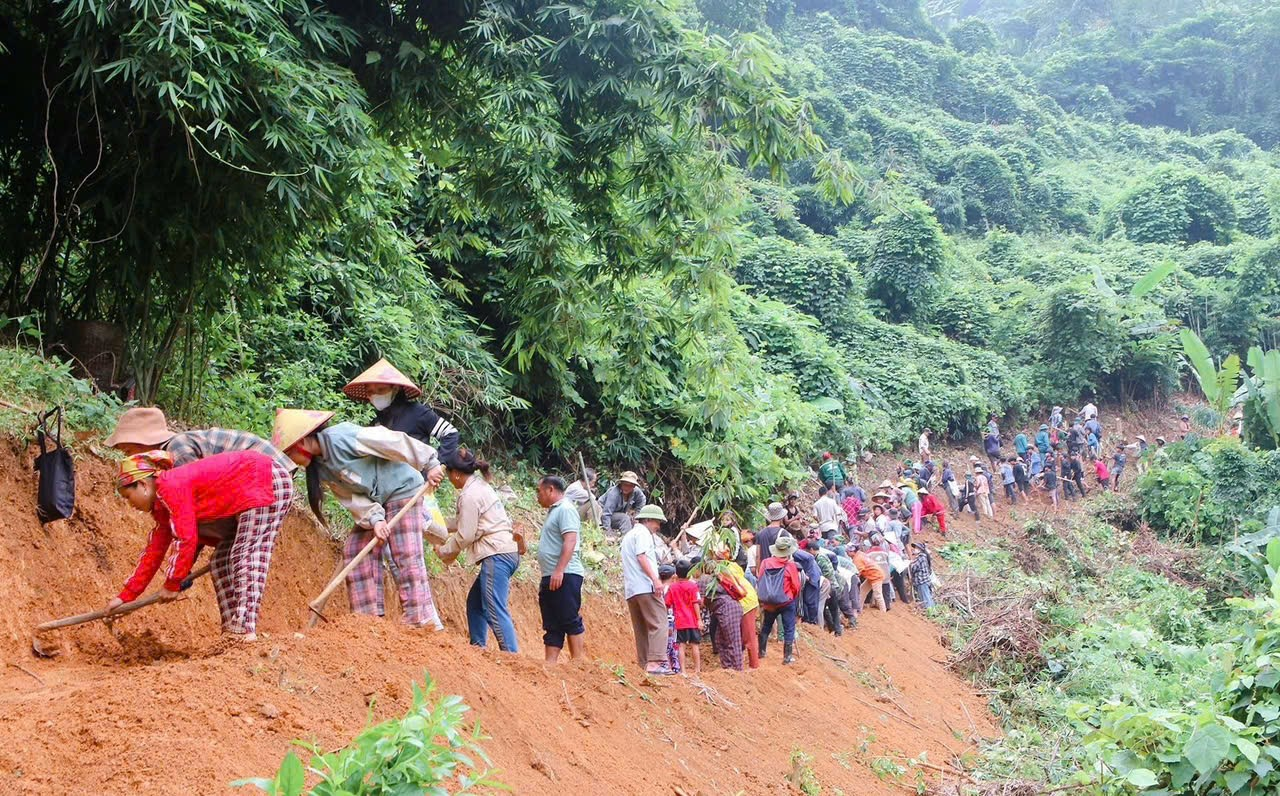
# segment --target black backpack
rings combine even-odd
[[[42,452],[37,456],[34,467],[38,475],[37,506],[37,517],[42,524],[57,520],[70,518],[74,512],[75,494],[74,466],[70,452],[61,444],[62,422],[63,416],[62,407],[58,406],[39,417],[35,436]],[[49,422],[56,414],[56,433],[49,435]],[[53,443],[50,449],[46,444],[47,439]]]

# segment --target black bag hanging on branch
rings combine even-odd
[[[61,443],[63,408],[59,406],[40,416],[36,432],[36,437],[41,450],[35,461],[35,468],[38,474],[37,515],[42,524],[57,520],[70,518],[74,510],[75,496],[75,482],[73,461],[70,453]],[[49,432],[49,421],[56,416],[56,431],[52,436]],[[52,448],[47,448],[47,441],[52,442]]]

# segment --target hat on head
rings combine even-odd
[[[664,564],[659,566],[658,571],[660,579],[668,579],[675,576],[677,573],[676,567],[669,564]]]
[[[1147,441],[1144,435],[1137,435],[1135,439],[1145,443]]]
[[[872,497],[872,502],[881,501],[886,501],[890,499],[891,495],[885,492],[876,492]]]
[[[637,474],[633,471],[623,471],[618,479],[618,483],[629,483],[636,487],[640,486],[639,480]]]
[[[634,519],[641,520],[656,520],[662,522],[666,522],[667,518],[661,507],[656,504],[648,504],[639,510]]]
[[[1160,436],[1155,437],[1157,443],[1165,444],[1167,441],[1164,437]]]
[[[795,498],[796,500],[800,497],[799,493],[793,491],[786,496],[788,500]]]
[[[887,489],[892,489],[894,485],[887,479],[886,479],[880,483],[877,488],[882,490]]]
[[[115,429],[105,442],[107,446],[114,447],[120,444],[131,444],[151,446],[160,446],[169,441],[175,434],[168,429],[164,413],[157,407],[139,407],[127,410],[119,418]]]
[[[770,548],[770,552],[775,556],[781,558],[787,558],[791,557],[798,547],[796,540],[788,534],[782,534]]]
[[[345,386],[342,391],[347,397],[357,400],[367,400],[370,393],[370,388],[376,385],[387,385],[401,388],[407,398],[415,398],[421,396],[422,392],[412,381],[383,358],[359,375]]]
[[[781,503],[775,502],[769,504],[766,511],[766,516],[769,522],[785,519],[787,513],[786,509]]]
[[[928,494],[928,490],[925,486],[920,486],[915,489],[918,494]]]
[[[1039,428],[1043,431],[1044,430],[1048,430],[1048,424],[1042,423]]]
[[[271,441],[273,446],[285,453],[300,441],[322,427],[333,417],[334,413],[325,411],[279,408],[276,414]]]

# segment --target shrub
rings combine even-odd
[[[254,778],[231,782],[233,787],[253,786],[273,796],[391,796],[408,793],[441,794],[465,794],[502,786],[490,777],[488,759],[479,743],[484,739],[477,722],[469,733],[462,725],[468,708],[459,696],[447,696],[432,704],[433,684],[428,676],[424,687],[413,684],[413,704],[404,718],[390,720],[366,729],[346,748],[326,755],[316,744],[294,742],[312,755],[306,769],[298,757],[289,752],[273,779]],[[320,779],[316,786],[307,790],[305,780],[308,772]]]

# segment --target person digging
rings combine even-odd
[[[128,456],[121,462],[117,489],[134,509],[151,513],[155,523],[136,568],[120,593],[106,604],[107,615],[139,597],[162,565],[170,547],[174,547],[159,600],[174,601],[188,585],[192,567],[203,545],[214,547],[211,569],[224,634],[243,642],[256,641],[256,626],[274,544],[293,499],[293,483],[290,474],[271,457],[256,451],[223,452],[174,469],[171,455],[157,450]],[[234,517],[234,531],[228,536],[217,535],[220,525],[199,524]]]

